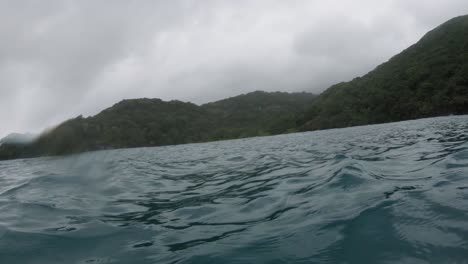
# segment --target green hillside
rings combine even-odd
[[[334,85],[318,96],[308,93],[268,93],[258,91],[199,106],[194,104],[177,101],[166,102],[159,99],[138,99],[122,101],[94,116],[86,118],[80,117],[66,121],[50,131],[42,135],[33,144],[4,144],[0,146],[0,159],[66,154],[92,150],[149,146],[158,146],[277,134],[289,132],[333,128],[380,123],[436,116],[468,113],[468,15],[452,19],[428,33],[417,43],[378,67],[366,75],[347,82]]]
[[[270,93],[258,91],[199,106],[194,104],[177,101],[166,102],[159,99],[135,99],[122,101],[92,117],[85,118],[79,117],[66,121],[50,131],[42,135],[32,144],[21,145],[7,144],[0,146],[0,159],[67,154],[93,150],[166,145],[200,142],[285,133],[289,131],[294,131],[298,117],[303,115],[315,96],[308,93]]]
[[[301,130],[312,130],[388,122],[444,115],[468,113],[468,15],[452,19],[428,33],[417,43],[364,76],[351,81],[334,85],[319,96],[309,110],[304,119],[300,120]]]

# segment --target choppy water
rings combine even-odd
[[[63,158],[46,158],[0,162],[0,263],[137,263],[468,263],[468,116],[430,119],[382,125],[202,144],[95,152]]]

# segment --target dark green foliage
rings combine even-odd
[[[236,138],[254,136],[261,136],[284,133],[295,129],[297,119],[299,114],[304,113],[314,97],[311,93],[295,93],[291,94],[279,92],[269,93],[259,91],[235,97],[204,105],[202,107],[219,118],[219,124],[215,131],[215,138],[219,139]]]
[[[350,82],[334,85],[319,96],[314,102],[313,106],[299,122],[302,130],[310,130],[341,127],[388,122],[452,114],[468,114],[468,15],[452,19],[427,34],[417,43],[361,78],[356,78]]]
[[[315,95],[304,93],[278,93],[255,92],[200,106],[194,104],[177,101],[165,102],[159,99],[146,99],[124,100],[105,110],[95,116],[86,118],[80,117],[66,121],[50,131],[42,135],[33,143],[29,145],[1,145],[0,150],[0,159],[5,159],[46,155],[59,155],[93,150],[178,144],[200,142],[284,133],[294,129],[296,120],[310,104]]]

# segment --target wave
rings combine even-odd
[[[425,262],[429,259],[442,263],[461,263],[466,260],[468,208],[468,117],[448,117],[382,125],[179,146],[92,152],[74,156],[0,162],[0,263],[7,263],[252,263],[312,263],[352,263]]]

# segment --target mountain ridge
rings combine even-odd
[[[302,115],[316,96],[310,93],[293,93],[256,91],[202,105],[174,100],[166,101],[156,98],[125,99],[104,110],[93,116],[87,117],[80,116],[67,120],[56,127],[43,134],[34,142],[28,145],[4,145],[0,147],[0,159],[24,158],[48,155],[61,155],[96,150],[135,147],[158,146],[201,142],[278,134],[295,131],[297,116]]]
[[[398,121],[444,115],[468,113],[468,15],[454,18],[433,29],[426,34],[416,43],[377,67],[364,76],[356,78],[348,82],[342,82],[332,86],[326,90],[316,98],[315,103],[301,121],[300,130],[305,131]]]
[[[0,145],[0,159],[67,154],[91,150],[179,144],[279,134],[283,133],[383,123],[437,116],[468,113],[468,15],[453,18],[425,34],[420,40],[363,76],[333,85],[318,96],[308,93],[290,93],[276,92],[270,93],[257,91],[201,105],[174,100],[167,102],[157,99],[129,99],[121,101],[93,116],[85,118],[81,116],[64,122],[38,138],[34,143],[27,145]]]

